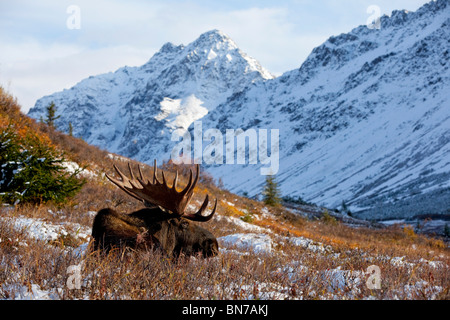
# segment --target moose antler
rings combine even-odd
[[[121,189],[138,200],[145,201],[163,208],[180,217],[182,216],[187,219],[195,221],[199,221],[203,222],[208,221],[212,218],[215,212],[217,204],[216,198],[213,211],[207,216],[201,215],[207,208],[209,201],[209,197],[207,194],[200,209],[194,214],[185,214],[185,210],[194,193],[194,189],[199,177],[199,164],[196,165],[196,174],[194,180],[192,170],[190,170],[190,174],[189,181],[185,188],[180,192],[176,190],[178,178],[178,171],[177,171],[171,188],[168,185],[163,170],[162,172],[162,183],[157,179],[157,168],[155,159],[154,164],[153,181],[145,180],[140,167],[138,165],[139,177],[135,178],[129,162],[128,166],[130,178],[125,175],[114,165],[115,169],[121,178],[121,180],[116,179],[106,174],[107,178]]]

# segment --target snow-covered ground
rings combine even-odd
[[[85,239],[89,239],[91,231],[90,228],[74,223],[68,223],[66,222],[58,224],[43,221],[42,219],[38,219],[23,217],[2,217],[0,218],[12,223],[12,226],[18,231],[25,232],[28,237],[44,241],[50,241],[55,240],[62,236],[66,236],[70,233],[74,238]]]
[[[235,226],[235,232],[218,238],[221,254],[239,259],[244,256],[255,255],[262,263],[266,258],[279,257],[287,261],[271,273],[294,280],[306,274],[328,284],[327,291],[321,295],[323,299],[342,299],[344,293],[346,298],[351,299],[356,297],[360,298],[362,286],[368,285],[370,273],[366,270],[349,270],[338,266],[330,269],[312,270],[301,261],[286,260],[283,247],[287,244],[298,248],[308,255],[330,259],[336,262],[343,261],[342,253],[334,251],[333,247],[304,237],[289,237],[276,234],[272,230],[247,222],[235,217],[217,215],[218,222],[225,221]],[[81,245],[75,248],[66,247],[63,253],[78,257],[82,262],[87,253],[91,228],[74,223],[60,223],[20,216],[11,216],[5,215],[0,218],[0,223],[7,222],[20,233],[26,235],[25,240],[17,245],[27,247],[26,238],[47,242],[69,235],[80,240]],[[250,295],[246,298],[271,299],[281,299],[292,298],[288,287],[269,281],[255,281],[254,285],[243,284],[238,281],[231,281],[226,287],[219,285],[207,289],[219,293],[225,293],[236,292],[237,288],[246,292],[258,292],[258,296]],[[0,284],[4,290],[15,292],[14,300],[48,300],[59,299],[63,296],[60,288],[45,290],[33,283],[27,286],[18,284]],[[420,293],[425,293],[429,299],[433,299],[445,289],[423,280],[405,285],[394,290],[393,298],[415,297]],[[393,257],[386,256],[381,258],[393,267],[412,273],[419,267],[443,268],[447,267],[444,261],[422,259],[415,261],[410,261],[403,256]],[[300,292],[296,295],[296,299],[305,299],[316,296],[317,292],[311,291],[305,296]],[[369,253],[361,251],[357,254],[369,260],[374,259]],[[87,212],[88,216],[94,212]],[[370,295],[365,299],[372,299]]]

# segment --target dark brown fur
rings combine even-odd
[[[187,256],[200,254],[204,257],[214,256],[218,254],[218,244],[216,239],[211,232],[194,224],[186,219],[178,217],[168,217],[169,214],[163,211],[159,207],[147,208],[128,214],[119,213],[111,209],[103,209],[99,211],[94,219],[92,231],[92,235],[94,239],[94,250],[103,250],[108,251],[114,247],[119,247],[123,245],[140,250],[143,249],[159,248],[166,254],[170,256],[177,257],[183,254]]]

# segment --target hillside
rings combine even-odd
[[[72,166],[86,166],[81,175],[86,181],[79,193],[63,203],[46,202],[38,205],[2,203],[0,217],[0,299],[264,299],[449,299],[449,250],[443,241],[417,234],[412,227],[400,225],[378,229],[367,226],[349,227],[345,221],[337,220],[326,208],[304,205],[294,210],[283,207],[269,207],[260,202],[248,199],[218,188],[210,176],[204,174],[195,190],[194,204],[198,206],[206,193],[219,200],[217,214],[212,221],[203,224],[219,239],[220,255],[211,259],[168,260],[157,252],[130,253],[120,257],[113,253],[104,259],[89,253],[88,248],[93,218],[100,208],[110,207],[125,213],[142,207],[137,201],[120,191],[105,179],[104,172],[112,173],[112,165],[116,164],[123,168],[129,159],[93,147],[78,139],[56,131],[23,115],[14,99],[2,89],[0,93],[1,118],[24,123],[27,129],[48,139],[48,143],[66,155]],[[380,270],[381,290],[366,284],[376,267]],[[80,289],[71,289],[67,283],[78,266],[81,276]],[[172,168],[166,163],[162,166],[167,172]],[[149,167],[141,164],[146,175]]]

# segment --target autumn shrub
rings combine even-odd
[[[321,219],[322,221],[328,224],[335,225],[338,223],[336,219],[337,218],[335,218],[329,214],[328,210],[324,210],[323,215],[322,213]]]

